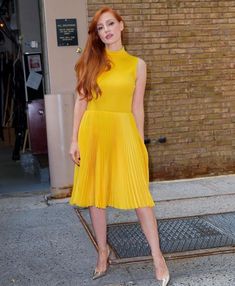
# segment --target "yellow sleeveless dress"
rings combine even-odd
[[[111,70],[104,72],[98,77],[97,82],[102,91],[101,96],[88,102],[87,108],[81,120],[78,135],[78,144],[80,151],[80,166],[75,165],[74,174],[74,181],[72,193],[69,203],[75,205],[82,207],[95,206],[101,208],[112,207],[122,209],[131,209],[148,206],[151,207],[155,205],[149,190],[149,180],[148,155],[146,147],[138,131],[132,109],[132,102],[135,85],[138,58],[131,55],[123,48],[118,51],[105,50],[112,61],[112,66]]]

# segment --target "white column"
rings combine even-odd
[[[43,45],[44,55],[46,91],[45,99],[46,121],[47,129],[48,147],[49,165],[51,185],[51,190],[54,196],[64,196],[69,195],[73,182],[73,163],[69,155],[69,149],[72,131],[73,119],[74,97],[76,82],[74,67],[79,56],[76,52],[79,46],[83,50],[87,36],[87,6],[85,0],[40,0],[42,27],[44,43]],[[77,19],[78,46],[58,46],[57,42],[56,19],[73,19]]]
[[[70,142],[72,131],[73,118],[74,96],[70,93],[67,94],[49,94],[45,96],[45,104],[46,118],[47,134],[49,165],[50,174],[51,190],[52,193],[63,196],[70,193],[72,187],[73,179],[73,170],[74,166],[69,155]]]

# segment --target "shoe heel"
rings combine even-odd
[[[102,277],[106,275],[109,267],[110,262],[110,258],[111,252],[110,248],[108,245],[108,249],[107,262],[107,269],[104,271],[98,271],[95,269],[92,276],[92,280],[94,280]]]

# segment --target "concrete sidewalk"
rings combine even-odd
[[[99,280],[92,281],[91,276],[96,260],[96,251],[75,212],[66,199],[51,201],[50,207],[45,203],[43,193],[39,194],[22,193],[0,196],[0,217],[1,231],[0,240],[1,244],[0,267],[0,286],[12,285],[23,286],[57,286],[62,285],[71,286],[100,285],[105,286],[136,285],[140,286],[160,285],[154,278],[152,262],[142,262],[111,266],[107,275]],[[167,261],[171,274],[171,281],[169,285],[202,286],[206,285],[235,286],[235,253],[215,255]],[[223,190],[223,194],[219,194],[220,204],[224,204],[222,198],[233,198],[235,176],[220,176],[222,177],[207,178],[196,180],[172,181],[167,182],[151,183],[151,189],[154,196],[160,197],[160,193],[164,194],[156,206],[157,217],[177,217],[181,210],[177,211],[176,205],[171,213],[169,209],[174,200],[178,202],[186,199],[181,196],[182,192],[188,195],[187,191],[190,185],[199,194],[202,188],[207,189],[213,188],[210,198],[216,193],[216,186]],[[124,211],[108,209],[108,221],[131,221],[136,220],[134,211]],[[167,194],[181,193],[178,198],[169,199]],[[235,204],[228,206],[228,212],[235,211]],[[235,222],[231,222],[231,231],[235,233]],[[199,205],[193,212],[202,212]],[[189,209],[185,213],[189,214]]]

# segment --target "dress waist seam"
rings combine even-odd
[[[103,110],[95,110],[87,109],[84,111],[89,112],[100,112],[115,113],[120,113],[129,114],[133,114],[132,111],[117,111]]]

